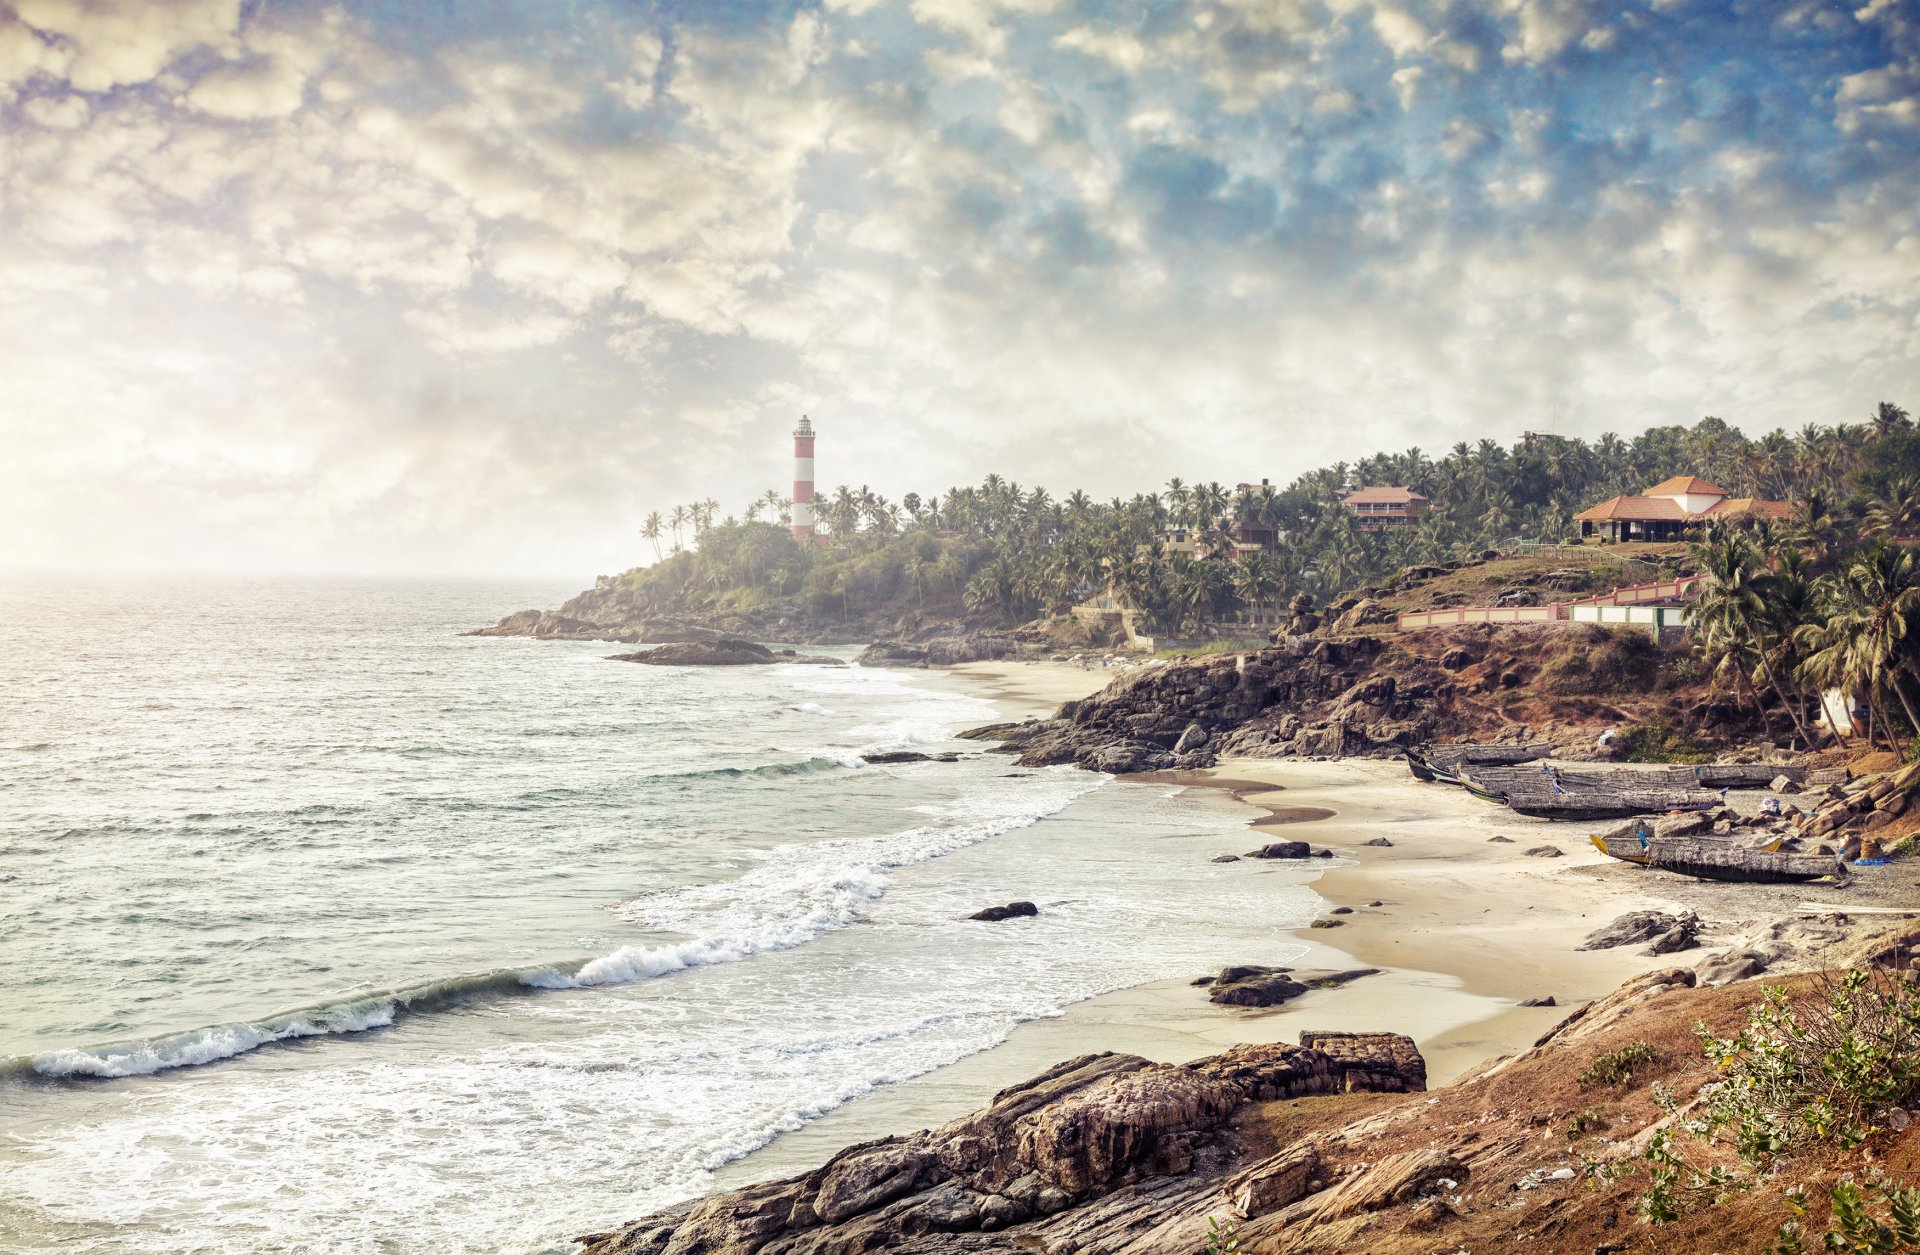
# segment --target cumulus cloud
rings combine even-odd
[[[77,90],[93,92],[151,81],[178,55],[198,47],[223,43],[238,28],[241,0],[11,0],[17,17],[44,35],[58,40],[71,53],[64,74]]]
[[[783,434],[803,409],[821,425],[821,476],[923,494],[992,470],[1108,496],[1162,479],[1277,477],[1379,448],[1513,435],[1548,418],[1587,435],[1719,413],[1752,429],[1848,417],[1882,397],[1920,401],[1920,36],[1900,5],[1808,6],[1775,16],[1655,0],[1185,0],[1134,11],[1086,0],[834,0],[824,5],[502,6],[473,21],[413,7],[245,6],[223,0],[21,0],[0,22],[0,369],[10,381],[0,440],[29,454],[0,466],[1,561],[203,560],[530,569],[562,556],[603,571],[632,560],[632,516],[692,496],[743,500],[782,480]]]

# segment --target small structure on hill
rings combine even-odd
[[[1575,516],[1583,537],[1604,536],[1616,542],[1670,540],[1708,519],[1758,516],[1784,518],[1792,513],[1788,503],[1752,498],[1738,498],[1698,476],[1676,476],[1646,490],[1643,494],[1613,497]]]
[[[1364,486],[1348,491],[1342,498],[1342,504],[1355,516],[1362,531],[1371,531],[1415,527],[1431,508],[1431,501],[1423,495],[1404,486]]]

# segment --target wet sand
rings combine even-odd
[[[1206,772],[1156,774],[1147,781],[1203,790],[1251,821],[1246,841],[1225,841],[1219,854],[1240,854],[1269,840],[1306,840],[1338,857],[1313,861],[1329,927],[1281,931],[1301,956],[1290,965],[1303,969],[1381,968],[1381,973],[1268,1010],[1217,1006],[1187,980],[1155,982],[1089,999],[1056,1018],[1023,1024],[1000,1046],[860,1098],[721,1171],[719,1188],[804,1170],[856,1142],[940,1123],[983,1106],[996,1092],[1073,1056],[1114,1050],[1176,1063],[1247,1042],[1295,1041],[1302,1029],[1385,1030],[1410,1034],[1423,1051],[1436,1087],[1493,1057],[1522,1049],[1579,1003],[1605,994],[1637,971],[1699,961],[1700,951],[1673,958],[1646,956],[1638,946],[1582,954],[1574,948],[1587,933],[1631,909],[1679,909],[1658,892],[1660,882],[1595,877],[1591,869],[1606,860],[1585,838],[1590,825],[1532,820],[1445,787],[1419,784],[1399,763],[1232,760]],[[934,672],[993,696],[1010,718],[1031,717],[1104,686],[1113,675],[1058,663],[978,663]],[[1221,926],[1249,936],[1249,961],[1274,962],[1274,929],[1255,920],[1222,920]],[[1246,875],[1300,866],[1242,858]],[[1524,851],[1544,844],[1561,849],[1561,858],[1529,856]],[[1551,995],[1557,1007],[1522,1008],[1519,1000]],[[1365,845],[1383,836],[1391,846]]]

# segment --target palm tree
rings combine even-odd
[[[640,532],[643,537],[651,542],[655,551],[657,562],[661,560],[660,541],[662,534],[663,519],[660,511],[654,510],[647,514]]]
[[[1806,624],[1799,633],[1806,652],[1805,668],[1818,683],[1866,694],[1891,744],[1894,735],[1881,700],[1889,691],[1900,703],[1911,729],[1920,729],[1920,722],[1901,678],[1913,670],[1920,639],[1920,574],[1912,550],[1879,543],[1852,558],[1840,572],[1823,580],[1825,621]]]
[[[1269,606],[1282,589],[1279,566],[1271,556],[1263,552],[1252,552],[1243,556],[1235,563],[1231,576],[1232,586],[1236,595],[1248,609],[1256,612]]]
[[[682,549],[681,534],[682,527],[689,521],[689,512],[686,506],[676,505],[672,510],[670,517],[670,526],[674,536],[674,551],[678,552]]]

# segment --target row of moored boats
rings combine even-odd
[[[1529,816],[1554,820],[1625,820],[1619,826],[1591,838],[1598,849],[1621,861],[1708,879],[1787,884],[1846,874],[1844,866],[1831,850],[1804,852],[1782,848],[1794,839],[1766,829],[1742,829],[1741,820],[1712,826],[1730,830],[1709,832],[1706,813],[1724,808],[1729,789],[1763,788],[1783,774],[1798,783],[1797,769],[1749,764],[1644,769],[1566,769],[1542,761],[1549,747],[1538,745],[1479,745],[1461,744],[1406,751],[1407,764],[1417,779],[1462,788],[1475,796]],[[1699,816],[1691,823],[1662,822],[1685,816]],[[1659,831],[1677,827],[1688,829],[1685,834]]]

